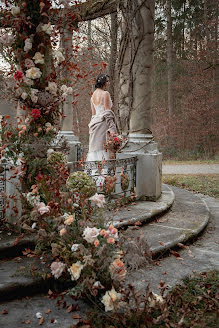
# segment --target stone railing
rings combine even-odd
[[[96,161],[82,162],[84,161],[74,162],[70,164],[70,168],[71,172],[79,171],[83,171],[90,176],[95,180],[98,192],[113,196],[113,197],[121,195],[128,197],[135,191],[136,185],[136,169],[137,157],[129,157],[124,159],[117,159],[100,162]]]

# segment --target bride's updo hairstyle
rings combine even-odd
[[[95,85],[96,90],[98,88],[102,89],[106,83],[109,77],[109,75],[105,74],[101,74],[97,77]]]

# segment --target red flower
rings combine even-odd
[[[38,109],[33,109],[31,113],[32,117],[35,119],[39,118],[41,115],[41,111]]]
[[[40,171],[36,177],[36,180],[39,181],[41,181],[43,178],[44,176]]]
[[[19,80],[23,78],[24,73],[20,71],[16,71],[13,76],[15,80]]]
[[[113,141],[116,142],[118,141],[118,138],[116,137],[114,137]]]

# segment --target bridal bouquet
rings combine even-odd
[[[114,153],[115,153],[119,150],[122,144],[123,140],[121,137],[117,136],[108,136],[107,141],[104,147],[107,152],[107,150]]]

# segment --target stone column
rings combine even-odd
[[[68,95],[70,96],[67,96],[66,100],[63,105],[63,113],[65,117],[64,117],[63,121],[60,122],[60,127],[61,129],[58,134],[58,138],[63,137],[67,139],[70,150],[68,157],[68,162],[77,161],[77,150],[78,146],[80,143],[78,137],[75,136],[73,132],[73,108],[72,104],[73,100],[73,95]],[[72,48],[72,32],[68,29],[64,29],[63,33],[61,35],[61,46],[65,54],[66,61],[68,64],[71,60]],[[71,75],[68,70],[66,66],[62,73],[63,80],[66,80],[65,84],[69,86],[71,85]]]
[[[154,10],[155,0],[135,0],[137,1],[127,0],[123,11],[125,20],[128,27],[128,49],[125,53],[124,63],[126,64],[128,55],[129,59],[129,74],[126,79],[129,83],[128,93],[129,101],[129,108],[127,108],[130,117],[129,124],[129,141],[122,154],[118,154],[118,158],[132,156],[138,156],[137,169],[136,192],[137,198],[155,200],[159,198],[161,194],[161,175],[162,155],[158,150],[151,131],[152,120],[151,119],[151,103],[152,85],[153,63],[154,18]],[[124,82],[124,73],[122,78]]]

